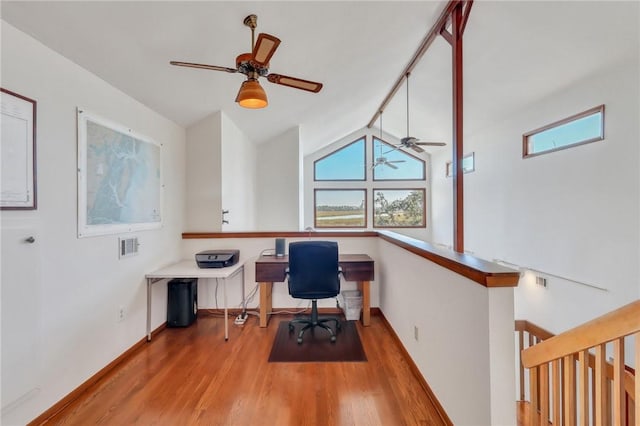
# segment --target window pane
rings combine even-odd
[[[602,140],[604,136],[603,128],[604,122],[604,105],[587,111],[525,134],[523,147],[524,151],[523,155],[524,157],[560,149],[584,143]]]
[[[323,228],[366,227],[366,218],[365,214],[366,198],[366,192],[364,189],[342,190],[335,190],[315,189],[315,228]]]
[[[378,163],[373,169],[373,176],[374,180],[425,180],[425,162],[399,149],[394,149],[395,147],[374,136],[373,141],[374,164]],[[380,161],[381,158],[387,161]]]
[[[465,155],[462,162],[463,169],[463,173],[469,173],[475,171],[475,154],[473,151],[472,153]],[[450,161],[446,163],[446,177],[452,177],[453,171],[453,163]]]
[[[403,189],[399,190],[381,189],[374,189],[374,227],[425,227],[425,189]]]
[[[314,178],[316,181],[323,180],[365,180],[365,144],[366,138],[362,137],[354,142],[314,162]]]

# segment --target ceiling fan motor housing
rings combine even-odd
[[[253,59],[253,55],[250,53],[244,53],[237,56],[236,61],[236,67],[239,72],[249,76],[254,73],[260,76],[266,76],[268,73],[268,64],[265,66],[256,63]]]

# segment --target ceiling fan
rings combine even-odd
[[[380,113],[380,156],[374,159],[374,162],[370,169],[374,169],[377,165],[385,165],[393,169],[399,169],[394,163],[402,163],[407,161],[405,160],[389,160],[385,157],[382,151],[382,146],[383,148],[382,141],[383,143],[382,136],[382,110]],[[394,151],[392,150],[387,152]]]
[[[447,144],[443,142],[425,142],[421,141],[417,138],[410,136],[409,135],[409,79],[410,73],[406,73],[406,110],[407,132],[407,136],[402,138],[400,141],[400,144],[396,145],[392,151],[401,148],[410,148],[417,152],[421,153],[425,151],[419,146],[444,146]]]
[[[242,84],[235,101],[245,108],[262,108],[268,105],[266,94],[258,81],[258,77],[265,77],[269,82],[315,93],[319,92],[324,87],[322,83],[315,82],[269,72],[269,62],[280,43],[280,39],[265,33],[260,33],[256,42],[254,37],[257,24],[257,16],[253,14],[246,17],[243,22],[251,29],[252,49],[251,53],[243,53],[237,56],[235,68],[195,63],[175,61],[170,61],[170,65],[196,68],[233,73],[242,73],[248,77]]]

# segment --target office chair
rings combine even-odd
[[[293,332],[295,323],[306,324],[300,331],[297,338],[298,345],[302,343],[303,334],[306,330],[321,327],[328,331],[332,343],[336,341],[336,335],[327,322],[335,321],[336,333],[342,328],[339,318],[335,317],[318,319],[317,299],[336,297],[340,291],[340,276],[341,272],[338,261],[338,243],[329,241],[304,241],[289,243],[289,266],[286,271],[286,275],[290,295],[295,298],[312,300],[312,309],[310,318],[297,318],[289,321],[289,331]]]

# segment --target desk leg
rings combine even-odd
[[[224,313],[224,317],[225,337],[225,341],[228,341],[229,336],[228,331],[228,310],[227,303],[226,278],[223,278],[223,293]]]
[[[151,290],[152,280],[151,278],[147,278],[147,316],[146,323],[147,341],[151,341]]]
[[[362,322],[363,326],[370,326],[370,281],[358,281],[358,289],[360,290],[362,297]]]
[[[259,324],[261,328],[267,327],[269,318],[268,316],[272,311],[272,292],[273,282],[259,282],[260,290],[260,319]]]

